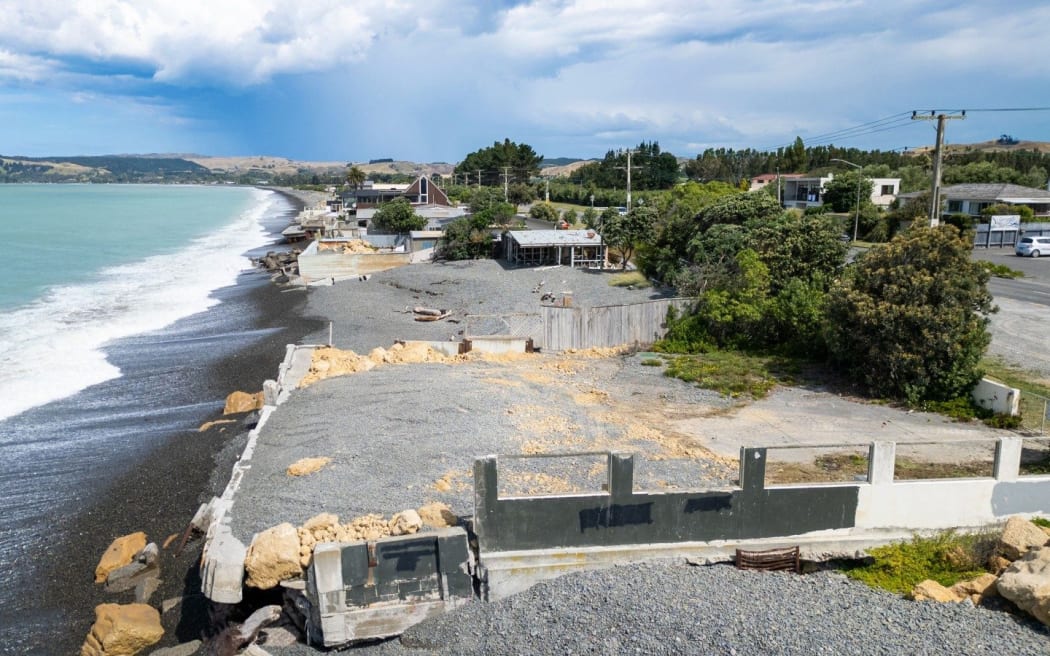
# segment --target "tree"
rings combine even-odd
[[[856,212],[858,199],[858,176],[860,176],[859,185],[859,192],[861,207],[871,203],[871,196],[873,189],[873,181],[856,170],[851,170],[835,176],[824,185],[823,198],[823,203],[830,206],[836,212]]]
[[[507,201],[515,205],[520,205],[528,203],[536,198],[536,190],[529,185],[522,183],[516,183],[509,186],[507,192]]]
[[[656,210],[650,206],[636,206],[622,216],[617,212],[603,222],[602,231],[603,242],[621,252],[621,267],[625,269],[638,244],[651,238],[653,226],[656,219]]]
[[[346,182],[355,191],[359,189],[366,179],[366,173],[355,164],[348,169],[346,176]]]
[[[990,275],[970,258],[971,248],[954,226],[916,227],[885,244],[872,248],[858,260],[832,288],[828,300],[828,348],[833,361],[876,396],[903,399],[913,403],[929,400],[949,400],[967,394],[982,374],[977,365],[990,341],[988,316],[995,311],[986,284]]]
[[[531,218],[548,222],[553,223],[557,222],[558,218],[557,210],[551,205],[548,203],[540,202],[532,205],[529,213]]]
[[[566,208],[562,213],[561,220],[569,226],[575,225],[578,219],[578,215],[576,211],[570,208]],[[593,227],[592,225],[587,227]]]
[[[526,144],[518,144],[506,139],[501,143],[495,141],[491,147],[483,148],[468,154],[460,164],[456,166],[455,173],[470,175],[472,180],[480,172],[481,184],[490,186],[495,185],[503,186],[503,174],[509,175],[509,182],[527,182],[532,177],[538,175],[543,157],[535,152],[532,147]]]
[[[438,253],[440,257],[451,260],[461,260],[491,257],[493,248],[493,238],[488,218],[484,213],[475,215],[463,217],[450,222],[445,228],[443,236],[438,245]]]
[[[426,226],[427,220],[423,217],[416,215],[409,201],[403,197],[398,197],[381,205],[372,218],[372,224],[377,230],[394,233],[404,233],[414,230],[421,230]]]
[[[597,228],[599,213],[592,207],[586,207],[582,214],[582,221],[587,228]]]

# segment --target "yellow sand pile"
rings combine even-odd
[[[371,514],[358,517],[347,523],[340,523],[338,516],[330,513],[322,513],[308,520],[297,530],[300,546],[299,554],[302,567],[308,567],[315,546],[320,543],[331,542],[345,543],[366,540],[374,540],[384,537],[414,534],[422,528],[424,522],[416,510],[409,509],[395,514],[389,521],[379,514]]]
[[[358,239],[354,239],[344,242],[323,242],[318,245],[318,251],[333,251],[348,254],[352,254],[373,253],[379,249],[362,240]]]
[[[343,350],[332,347],[317,348],[313,351],[310,369],[299,384],[300,388],[306,387],[323,379],[366,371],[385,364],[404,364],[438,362],[444,363],[462,361],[463,356],[446,356],[435,350],[423,342],[394,343],[388,350],[378,346],[366,356],[360,355],[351,350]]]

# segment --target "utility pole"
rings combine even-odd
[[[503,179],[504,185],[504,198],[505,202],[509,202],[508,201],[509,180],[510,176],[509,171],[511,167],[506,166],[502,167],[504,171],[501,175]]]
[[[481,186],[481,175],[482,171],[481,170],[477,170],[477,184],[480,189]]]
[[[932,183],[931,202],[929,214],[929,227],[936,227],[940,221],[940,200],[944,133],[946,120],[965,119],[965,109],[959,115],[947,115],[943,113],[938,113],[934,110],[930,110],[928,115],[921,114],[917,111],[913,111],[912,120],[937,120],[937,130],[932,175]]]
[[[643,168],[639,166],[631,166],[631,158],[634,151],[628,149],[626,153],[627,155],[627,163],[626,167],[614,167],[620,169],[626,169],[626,205],[628,212],[631,210],[632,201],[631,194],[631,172],[632,168]]]
[[[549,177],[544,177],[545,183],[545,202],[548,203],[550,202],[549,195]]]

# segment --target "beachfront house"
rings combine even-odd
[[[522,266],[561,265],[583,268],[604,268],[606,261],[606,247],[600,234],[593,230],[540,230],[508,231],[503,235],[504,257],[509,263]]]
[[[834,179],[834,174],[830,173],[826,176],[781,176],[782,194],[782,205],[787,208],[803,209],[822,205],[824,189],[827,183]],[[871,203],[878,207],[888,208],[899,195],[901,178],[870,178],[873,184],[870,199]]]
[[[976,217],[986,208],[996,204],[1015,205],[1024,205],[1030,207],[1036,217],[1050,217],[1050,190],[1040,189],[1005,183],[967,183],[941,187],[941,197],[944,203],[942,210],[945,214],[965,214]],[[900,195],[901,200],[911,199],[928,192],[912,192]]]
[[[356,223],[359,228],[367,229],[377,210],[385,203],[400,197],[407,198],[415,213],[427,220],[426,230],[440,230],[449,222],[466,214],[465,208],[453,205],[442,188],[434,183],[427,175],[421,175],[411,184],[379,184],[367,181],[362,188],[356,191]]]

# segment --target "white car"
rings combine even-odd
[[[1018,256],[1027,256],[1037,258],[1043,255],[1050,255],[1050,236],[1038,236],[1036,237],[1023,237],[1019,239],[1015,246],[1015,254]]]

